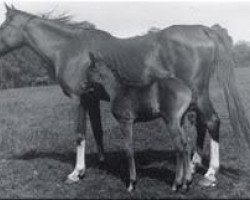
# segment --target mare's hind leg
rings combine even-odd
[[[205,125],[207,130],[208,130],[210,137],[210,159],[209,166],[208,170],[204,176],[204,177],[205,178],[200,181],[200,185],[205,186],[213,186],[215,185],[217,181],[216,176],[218,172],[219,168],[219,136],[220,120],[217,113],[215,111],[209,98],[207,97],[198,99],[198,111],[200,116],[199,116],[201,120],[201,123]]]
[[[100,101],[98,100],[91,100],[90,102],[89,100],[88,106],[90,121],[91,125],[94,135],[96,141],[98,154],[99,160],[101,162],[105,161],[104,160],[104,155],[103,138],[103,132],[101,120],[100,105]]]

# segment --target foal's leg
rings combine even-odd
[[[188,185],[192,182],[193,175],[192,177],[192,167],[191,156],[195,146],[194,141],[193,141],[195,137],[194,130],[197,118],[196,113],[193,111],[189,111],[184,115],[183,120],[182,129],[184,133],[183,134],[186,138],[187,144],[187,148],[186,148],[184,153],[185,153],[184,165],[185,177],[183,185],[184,189],[183,187],[184,190],[188,189]],[[186,185],[186,189],[185,187]]]
[[[173,185],[172,184],[172,189],[173,191],[177,191],[180,186],[182,185],[184,176],[184,164],[183,143],[182,136],[180,130],[179,122],[178,120],[170,121],[166,120],[166,117],[165,120],[167,125],[167,129],[170,134],[170,135],[173,140],[174,145],[176,152],[176,165],[177,163],[176,170],[175,179]]]
[[[136,169],[134,156],[133,143],[133,130],[132,132],[133,123],[132,121],[126,122],[122,121],[124,122],[119,122],[120,124],[121,131],[125,140],[125,147],[127,159],[128,160],[129,172],[130,177],[129,184],[127,189],[130,193],[131,192],[134,190],[136,182]]]
[[[197,115],[196,125],[197,135],[196,144],[196,148],[193,155],[191,165],[190,167],[193,174],[195,173],[196,169],[196,167],[201,165],[202,163],[202,157],[201,157],[203,150],[204,143],[205,137],[207,131],[206,124],[202,121],[200,113],[196,113]]]
[[[81,100],[81,102],[79,106],[79,121],[77,125],[77,138],[76,143],[77,141],[76,156],[76,162],[75,167],[72,173],[68,175],[66,182],[66,183],[70,184],[79,181],[80,178],[83,178],[85,171],[86,166],[85,165],[85,152],[86,134],[86,130],[87,120],[86,122],[87,114],[87,102]]]
[[[101,122],[100,107],[100,101],[98,100],[91,100],[88,105],[90,121],[91,125],[93,131],[97,146],[98,154],[100,163],[104,161],[104,155],[103,138],[103,131]]]

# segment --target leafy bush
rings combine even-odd
[[[46,69],[49,68],[48,64],[41,58],[35,53],[27,47],[22,48],[14,51],[0,58],[0,88],[4,89],[9,88],[30,86],[34,86],[43,84],[46,85],[55,83],[53,76],[53,74]]]
[[[250,67],[250,43],[245,41],[241,41],[235,44],[233,49],[234,55],[234,59],[236,63],[236,67]]]

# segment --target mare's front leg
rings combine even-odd
[[[76,141],[77,145],[76,152],[76,162],[75,167],[72,173],[69,174],[67,178],[66,183],[70,184],[73,183],[77,182],[82,178],[84,177],[86,167],[85,164],[85,154],[86,134],[87,116],[88,100],[83,97],[81,97],[81,101],[79,107],[79,114],[77,126],[77,137]]]
[[[93,99],[95,100],[90,101],[88,106],[89,112],[90,121],[91,125],[93,131],[97,146],[98,154],[100,163],[104,161],[104,155],[103,138],[103,132],[101,120],[100,105],[100,100],[96,99],[98,100]]]

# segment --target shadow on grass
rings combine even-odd
[[[141,151],[135,152],[135,156],[137,171],[139,177],[146,177],[163,181],[170,185],[173,181],[175,172],[165,166],[171,165],[171,166],[175,165],[175,155],[174,151],[165,151],[147,150]],[[90,168],[99,168],[107,173],[111,174],[121,179],[122,181],[127,182],[127,178],[129,177],[127,167],[128,169],[125,153],[122,151],[116,151],[114,152],[106,152],[105,157],[105,162],[100,165],[98,161],[96,153],[91,153],[86,155],[86,165]],[[14,159],[29,160],[40,158],[45,158],[57,160],[64,163],[70,164],[74,166],[76,153],[72,152],[59,153],[53,152],[43,152],[31,151],[24,154],[12,157]]]
[[[139,151],[135,152],[135,158],[137,170],[138,177],[145,177],[165,182],[166,184],[170,186],[174,180],[175,172],[175,151],[160,151],[149,149],[147,150]],[[105,162],[100,165],[98,161],[96,153],[90,153],[86,155],[86,165],[90,168],[99,168],[109,174],[111,174],[119,178],[126,183],[129,177],[126,157],[124,151],[113,151],[111,152],[106,152],[105,157]],[[58,153],[54,152],[44,152],[30,151],[30,152],[14,157],[14,159],[30,160],[40,158],[45,158],[57,160],[64,163],[71,164],[73,167],[75,163],[75,153],[73,152]],[[220,169],[220,173],[230,178],[235,179],[239,178],[240,171],[239,169],[235,169],[221,165]],[[203,164],[206,167],[200,168],[199,167],[197,172],[200,174],[205,174],[208,164],[208,160],[206,157]]]

